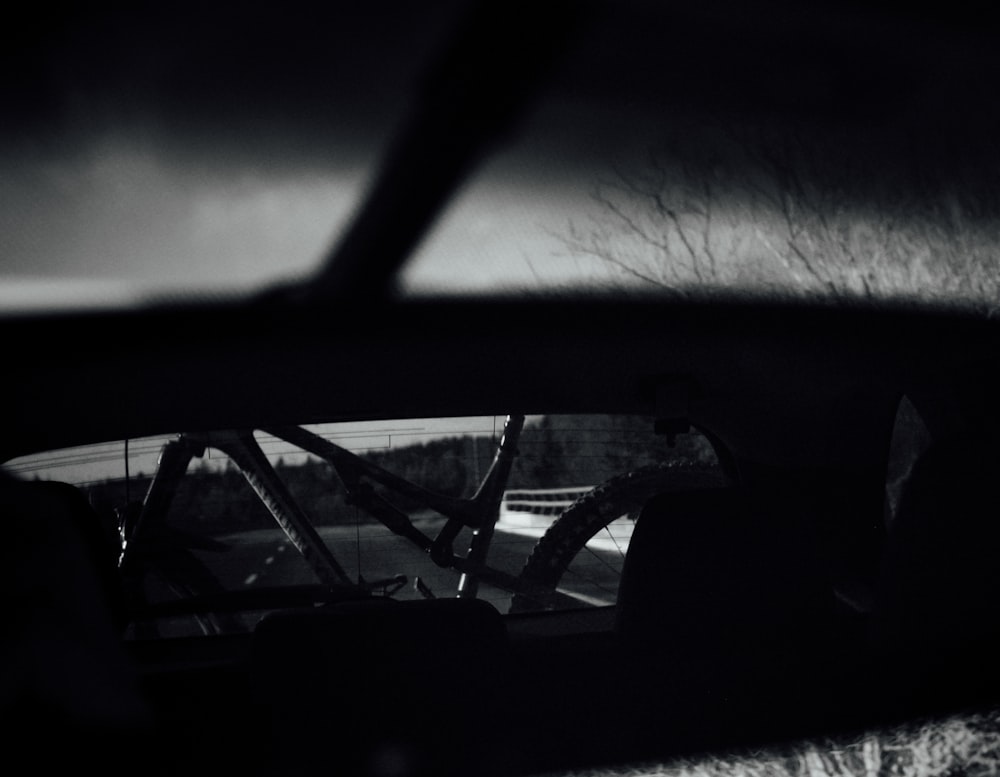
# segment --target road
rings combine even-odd
[[[423,596],[414,584],[418,578],[434,595],[444,597],[456,595],[459,576],[454,570],[436,567],[426,554],[406,540],[393,534],[379,524],[364,524],[356,526],[320,527],[319,534],[350,577],[356,578],[359,571],[365,580],[370,581],[402,574],[409,582],[394,595],[398,599],[414,599]],[[284,534],[278,529],[247,532],[220,537],[228,548],[221,552],[199,552],[198,556],[228,591],[318,583],[317,578]],[[565,577],[566,590],[589,604],[612,604],[628,535],[613,540],[598,538],[593,541],[591,551],[583,553]],[[490,550],[489,565],[516,575],[545,528],[545,523],[515,524],[498,526]],[[508,611],[510,593],[483,585],[479,597],[493,602],[502,613]],[[455,543],[456,552],[463,553],[472,534],[467,529]],[[425,519],[419,527],[432,537],[440,524]]]

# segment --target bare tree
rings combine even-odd
[[[649,151],[639,163],[618,167],[593,190],[594,211],[588,222],[571,224],[565,239],[574,252],[601,260],[633,288],[657,289],[681,297],[714,291],[749,290],[757,293],[815,297],[840,303],[898,301],[956,304],[990,313],[1000,310],[1000,170],[973,168],[959,157],[920,159],[918,147],[907,165],[883,165],[880,156],[887,148],[811,142],[812,135],[719,127],[695,134],[682,132],[663,143],[670,152]]]

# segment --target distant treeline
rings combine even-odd
[[[508,488],[550,488],[596,485],[617,474],[658,461],[679,460],[697,462],[714,462],[714,454],[705,438],[695,434],[678,436],[672,447],[664,437],[653,434],[651,419],[627,416],[565,415],[544,417],[525,426]],[[192,465],[176,491],[169,514],[169,522],[178,528],[212,534],[271,527],[274,522],[237,468],[229,463],[222,467],[204,461]],[[497,441],[488,437],[456,436],[423,443],[365,453],[363,457],[423,487],[451,495],[471,495],[493,460]],[[328,463],[314,459],[292,465],[279,459],[274,467],[294,497],[316,525],[352,524],[368,518],[346,501],[344,489]],[[91,502],[105,515],[130,501],[140,501],[149,485],[150,477],[141,475],[126,483],[120,479],[89,487]],[[414,507],[395,497],[393,501],[404,510]]]

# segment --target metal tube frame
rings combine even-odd
[[[435,564],[461,572],[456,594],[460,598],[475,598],[480,580],[515,593],[524,587],[518,577],[489,567],[486,562],[504,492],[516,457],[525,416],[513,414],[506,417],[503,433],[490,467],[471,498],[450,497],[419,486],[304,428],[292,426],[267,427],[262,430],[328,462],[345,488],[348,499],[394,533],[404,537],[428,554]],[[227,454],[321,582],[331,588],[356,589],[358,594],[366,593],[361,582],[352,580],[330,551],[260,449],[250,429],[209,434],[184,434],[164,446],[156,473],[150,485],[131,537],[141,537],[143,527],[164,520],[177,485],[192,458],[202,455],[208,446]],[[415,526],[408,515],[373,490],[373,482],[443,516],[447,521],[434,538],[427,536]],[[452,546],[460,533],[467,526],[474,532],[465,556],[456,555]],[[131,541],[124,544],[121,565],[127,566]]]

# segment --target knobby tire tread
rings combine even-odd
[[[614,477],[580,497],[559,516],[536,543],[518,576],[525,590],[553,592],[573,559],[593,537],[610,523],[624,515],[637,513],[650,497],[664,492],[721,487],[727,484],[727,479],[717,467],[709,465],[682,463],[661,463],[641,467]],[[545,605],[526,593],[513,596],[511,612],[535,610]]]

